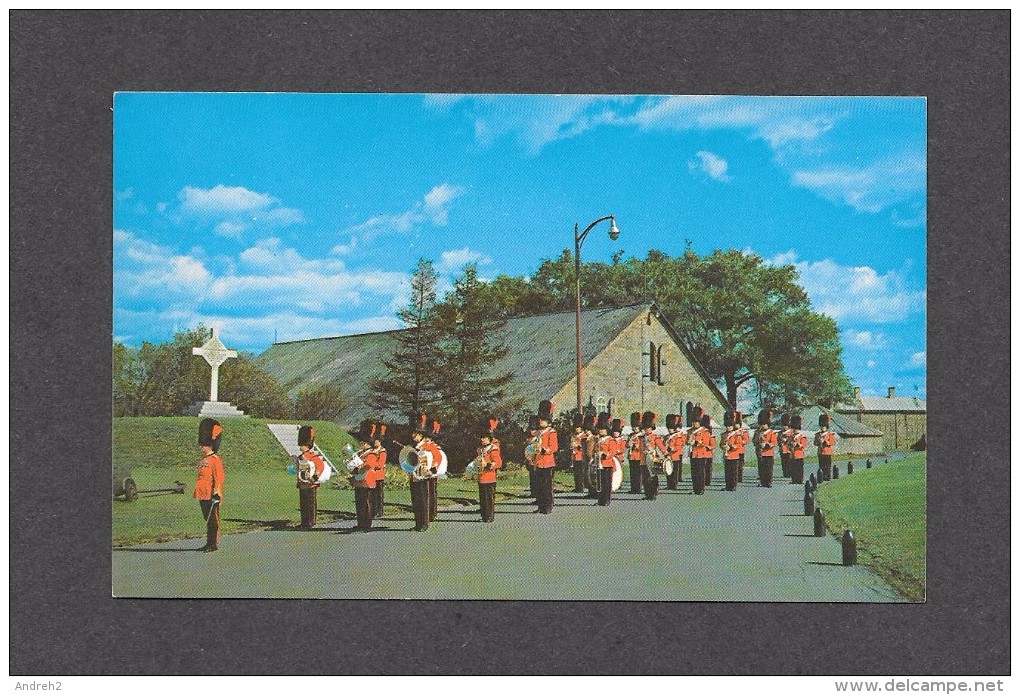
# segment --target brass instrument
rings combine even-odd
[[[477,476],[479,476],[489,468],[489,463],[486,462],[486,456],[491,450],[493,445],[491,444],[477,449],[477,456],[466,467],[465,471]]]
[[[658,449],[652,446],[649,435],[643,433],[642,437],[643,445],[643,464],[648,467],[649,473],[653,475],[657,475],[664,472],[663,454]]]

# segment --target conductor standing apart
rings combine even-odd
[[[198,443],[203,456],[198,465],[198,475],[194,492],[194,498],[199,500],[202,513],[206,523],[207,536],[206,543],[200,550],[204,552],[212,552],[217,550],[220,527],[220,518],[219,507],[223,494],[224,470],[223,463],[218,454],[223,428],[216,420],[205,418],[199,424]]]

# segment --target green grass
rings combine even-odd
[[[920,452],[886,464],[882,464],[869,470],[855,466],[855,473],[820,485],[818,493],[818,503],[825,515],[828,528],[839,537],[845,529],[853,531],[857,539],[859,561],[874,570],[907,599],[923,602],[925,595],[926,520],[926,454]]]
[[[199,451],[197,445],[197,418],[186,417],[166,418],[115,418],[113,424],[113,463],[129,466],[140,491],[172,487],[177,479],[185,483],[185,494],[143,493],[130,504],[120,497],[113,500],[112,537],[115,546],[184,538],[202,538],[205,530],[198,503],[192,496]],[[291,461],[266,427],[266,420],[234,419],[225,421],[221,453],[226,469],[221,531],[225,534],[297,526],[300,516],[295,478],[285,470]],[[354,520],[353,491],[343,482],[338,487],[323,485],[318,494],[319,522]],[[477,482],[469,478],[440,480],[438,491],[441,506],[477,504]],[[386,515],[411,511],[405,474],[394,465],[387,465]],[[313,422],[316,432],[316,443],[337,463],[343,460],[343,447],[352,440],[342,428],[331,422]],[[526,469],[509,469],[500,475],[499,496],[524,494],[528,480]],[[566,489],[566,474],[557,489]],[[340,471],[338,478],[346,480],[346,471]]]

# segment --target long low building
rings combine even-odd
[[[586,310],[582,312],[582,376],[583,400],[603,409],[611,403],[614,415],[625,420],[632,411],[652,410],[659,414],[661,425],[666,413],[683,413],[688,402],[700,405],[720,424],[727,406],[725,398],[674,329],[653,303],[642,303],[624,307]],[[339,386],[346,403],[336,420],[348,426],[370,417],[384,417],[395,421],[406,418],[406,414],[377,412],[373,407],[372,382],[389,374],[382,361],[392,357],[399,331],[381,332],[276,343],[259,356],[259,362],[293,397],[310,386],[326,383]],[[532,411],[542,399],[550,399],[558,412],[574,409],[576,400],[575,312],[561,312],[509,319],[493,336],[493,343],[505,345],[509,354],[492,366],[495,374],[510,372],[514,378],[507,388],[507,402],[517,400]]]
[[[926,401],[912,396],[897,396],[895,387],[890,386],[886,396],[861,396],[859,387],[854,389],[854,397],[851,403],[835,405],[835,410],[862,424],[881,430],[884,436],[883,448],[888,451],[909,449],[923,444],[926,433]]]

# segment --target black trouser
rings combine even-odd
[[[739,458],[734,459],[724,459],[724,467],[725,489],[728,491],[732,491],[736,490],[738,479]]]
[[[536,468],[536,487],[538,511],[544,514],[550,513],[554,505],[553,490],[553,468]]]
[[[574,492],[584,492],[587,472],[587,464],[585,461],[573,460]]]
[[[641,472],[641,479],[645,495],[645,499],[654,499],[657,497],[659,481],[657,475],[653,478],[648,466],[640,466]]]
[[[372,501],[373,518],[380,518],[383,516],[384,496],[384,481],[380,480],[376,481],[376,486],[373,490]]]
[[[691,457],[692,472],[693,494],[700,495],[704,493],[706,476],[706,459],[698,457],[697,458]]]
[[[537,476],[537,468],[533,466],[528,468],[529,474],[529,495],[537,501],[539,497],[539,486]]]
[[[494,506],[496,482],[478,484],[481,519],[484,522],[489,522],[494,520]]]
[[[739,463],[737,471],[737,482],[743,482],[743,473],[745,462],[745,453],[740,453],[738,458]]]
[[[410,483],[411,502],[415,521],[415,530],[423,530],[428,528],[429,524],[428,512],[429,506],[428,480],[416,481],[412,479]]]
[[[804,480],[804,473],[805,463],[803,458],[791,458],[789,466],[790,466],[791,483],[802,484]]]
[[[758,472],[761,486],[766,487],[771,487],[772,483],[774,464],[774,456],[760,456],[758,460]]]
[[[677,489],[679,481],[682,481],[682,456],[680,459],[672,461],[673,467],[673,472],[667,476],[667,489],[673,490]]]
[[[207,522],[207,534],[206,547],[216,547],[218,544],[220,525],[219,503],[215,504],[211,500],[199,500],[203,517]]]
[[[369,530],[372,525],[373,512],[372,501],[374,494],[374,490],[369,488],[359,487],[355,487],[355,500],[357,520],[357,528],[361,530]]]
[[[438,512],[438,477],[432,477],[428,479],[428,486],[429,504],[428,508],[429,512],[429,520],[430,522],[435,520]]]
[[[790,477],[790,454],[785,452],[781,452],[781,465],[782,477]]]
[[[601,490],[598,496],[598,504],[601,506],[609,506],[611,502],[614,467],[601,467],[599,471]]]
[[[642,484],[641,467],[639,464],[638,460],[629,460],[630,478],[630,493],[640,493],[642,490]]]
[[[299,488],[299,501],[301,517],[301,528],[313,528],[316,522],[317,512],[317,487],[311,487],[309,488]]]
[[[594,477],[591,472],[590,464],[586,471],[587,498],[601,499],[601,494],[596,491],[596,484],[601,480],[602,468],[598,468]],[[599,480],[594,479],[597,476]]]
[[[706,487],[712,484],[712,472],[713,458],[707,457],[703,460],[705,461],[704,476],[704,484]]]
[[[831,480],[832,470],[832,455],[818,454],[819,474],[819,481],[827,481]]]

